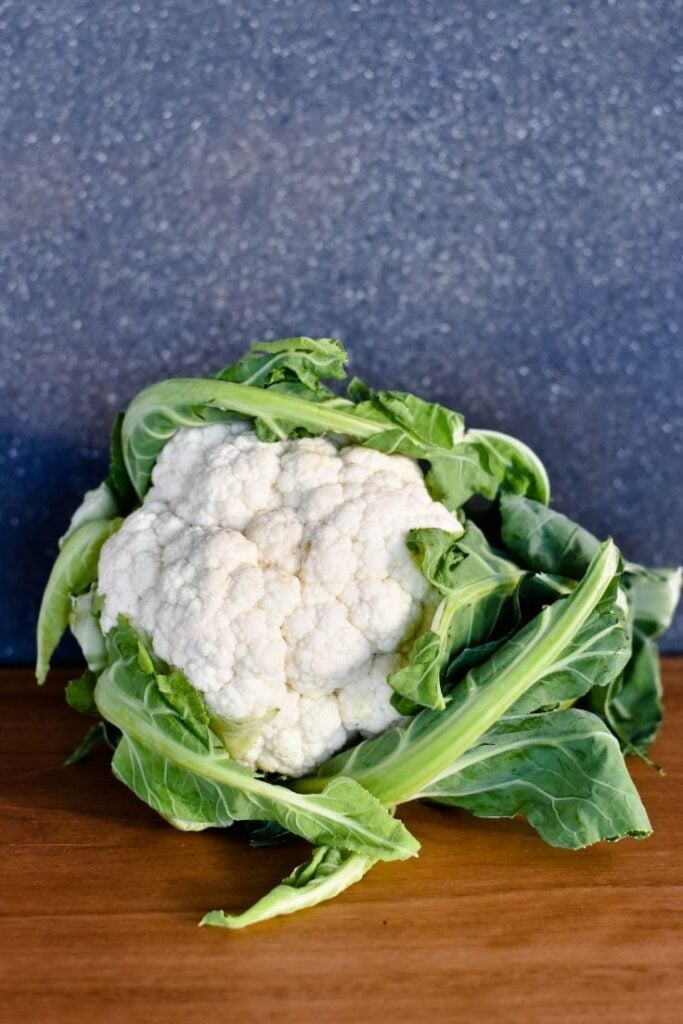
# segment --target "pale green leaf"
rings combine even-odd
[[[280,884],[250,908],[239,915],[229,915],[219,910],[212,911],[205,915],[199,924],[232,929],[239,929],[283,915],[306,909],[333,898],[363,877],[376,861],[361,854],[321,847],[316,849],[310,861],[298,867]]]
[[[54,564],[42,598],[37,627],[37,653],[36,676],[39,683],[43,683],[47,675],[51,657],[69,622],[72,598],[86,591],[96,578],[100,549],[105,542],[121,525],[122,519],[107,520],[99,519],[86,521],[66,539]]]

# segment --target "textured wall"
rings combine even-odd
[[[110,417],[142,385],[158,377],[213,369],[237,355],[247,340],[300,333],[339,335],[353,351],[353,369],[378,384],[411,388],[464,410],[471,422],[515,432],[541,452],[551,471],[557,504],[601,534],[612,532],[631,558],[666,564],[681,558],[683,394],[682,218],[683,6],[680,2],[587,0],[574,3],[492,2],[223,2],[208,0],[143,2],[0,1],[0,453],[2,584],[0,591],[0,660],[29,660],[38,596],[61,532],[80,493],[102,477]],[[681,629],[669,637],[669,647],[683,649]]]

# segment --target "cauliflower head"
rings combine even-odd
[[[159,456],[144,503],[105,544],[100,554],[98,591],[102,597],[101,625],[107,632],[122,613],[151,644],[157,655],[186,674],[218,721],[227,724],[223,734],[230,752],[245,766],[297,777],[312,770],[355,737],[376,735],[400,719],[392,704],[388,675],[406,663],[411,639],[434,609],[437,600],[406,548],[406,534],[413,527],[438,527],[460,535],[462,527],[456,516],[430,497],[417,462],[356,445],[339,446],[324,438],[309,438],[265,443],[243,425],[217,423],[200,429],[180,429]]]

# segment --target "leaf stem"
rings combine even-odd
[[[363,417],[357,413],[339,409],[337,403],[312,402],[276,391],[233,382],[211,379],[177,378],[154,384],[139,393],[128,406],[122,425],[122,441],[125,461],[132,480],[136,479],[131,457],[131,438],[139,422],[157,413],[162,416],[178,405],[178,398],[182,396],[182,406],[196,409],[202,406],[252,417],[296,422],[300,426],[352,436],[362,440],[389,428],[391,424]],[[348,402],[349,409],[354,409],[353,403]]]

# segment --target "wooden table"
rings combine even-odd
[[[303,858],[304,846],[251,850],[239,830],[183,834],[168,827],[113,778],[103,749],[75,768],[62,768],[62,760],[80,738],[86,722],[63,703],[64,673],[55,673],[40,692],[27,671],[4,670],[1,681],[2,876],[0,1018],[4,1024],[103,1022],[343,1022],[387,1021],[538,1022],[633,1022],[653,1024],[683,1019],[682,886],[683,661],[665,663],[668,715],[655,755],[668,771],[664,777],[636,762],[632,771],[653,821],[655,837],[570,853],[546,847],[522,821],[479,821],[463,813],[418,806],[403,809],[405,819],[424,844],[418,861],[380,866],[340,898],[305,913],[234,933],[195,927],[203,912],[216,906],[243,909]]]

